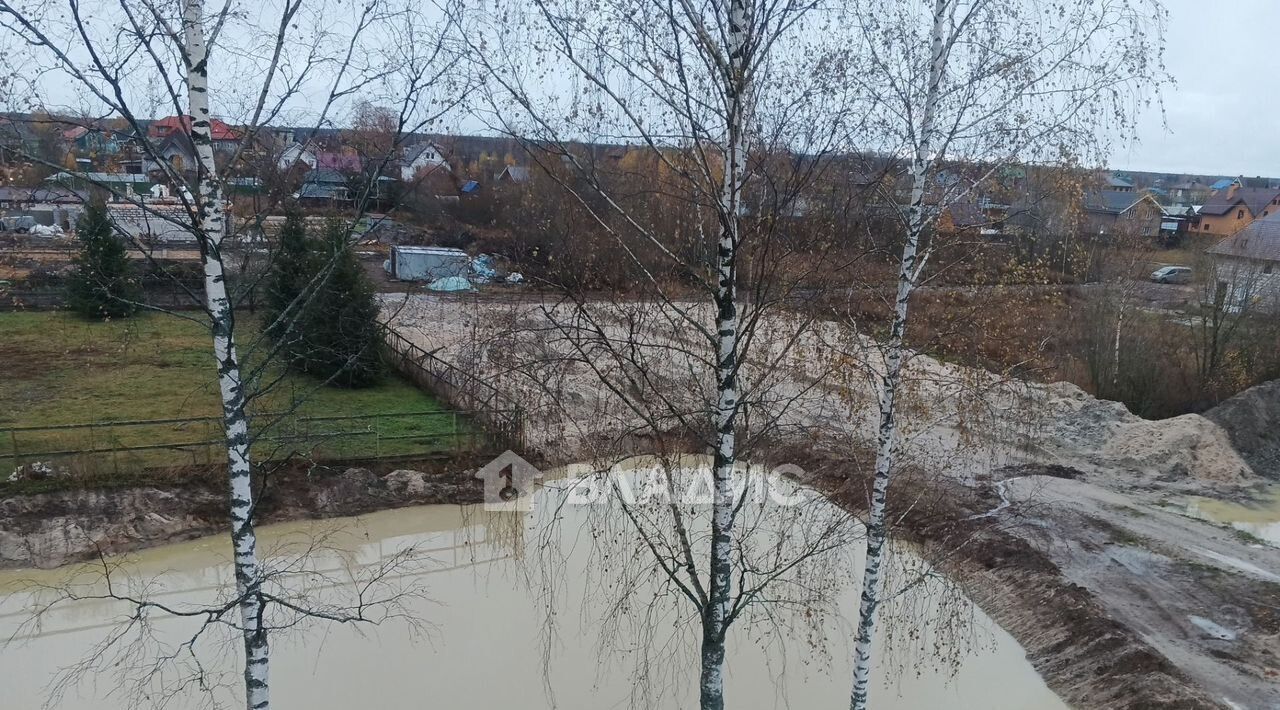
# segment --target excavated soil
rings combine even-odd
[[[53,567],[106,554],[118,553],[226,532],[229,520],[226,487],[195,479],[182,486],[69,490],[60,492],[10,496],[0,500],[0,567]],[[472,477],[472,471],[435,467],[424,471],[401,469],[379,475],[367,468],[291,470],[276,473],[264,488],[259,480],[259,522],[265,524],[307,518],[324,518],[357,515],[378,510],[411,505],[446,503],[473,503],[483,501],[482,483]]]
[[[1280,652],[1263,614],[1272,596],[1270,570],[1280,570],[1278,552],[1161,507],[1187,496],[1240,499],[1256,487],[1274,453],[1274,397],[1267,389],[1210,413],[1150,422],[1066,383],[1041,385],[915,355],[907,365],[899,421],[903,462],[931,473],[902,499],[914,507],[898,535],[917,542],[1023,645],[1055,691],[1080,708],[1280,707],[1275,691]],[[549,415],[536,419],[529,438],[556,451],[612,442],[656,426],[621,405],[622,398],[692,411],[707,400],[707,363],[683,318],[710,323],[710,314],[697,304],[677,304],[684,313],[666,318],[647,303],[584,304],[424,297],[397,303],[393,320],[399,333],[499,386],[520,404]],[[874,342],[831,322],[798,333],[786,318],[761,323],[753,361],[744,362],[745,377],[760,399],[788,403],[787,412],[769,433],[795,463],[812,457],[813,441],[835,441],[842,499],[853,510],[866,508],[868,464],[853,455],[875,441],[874,388],[884,361]],[[1201,626],[1232,623],[1237,640],[1206,639]],[[1168,564],[1118,549],[1134,545],[1160,548]],[[932,526],[917,517],[931,499],[945,524]],[[1224,619],[1218,608],[1247,606],[1247,614]],[[625,385],[612,391],[599,387],[601,373]],[[795,356],[779,356],[784,341]]]
[[[674,426],[671,411],[698,411],[713,399],[708,348],[684,318],[712,326],[712,313],[702,304],[682,303],[664,308],[645,302],[567,304],[562,301],[504,301],[471,297],[411,296],[386,302],[384,312],[399,333],[425,349],[498,387],[530,413],[529,444],[555,455],[570,449],[585,459],[593,454],[583,444]],[[1251,485],[1257,478],[1222,426],[1211,419],[1194,414],[1152,422],[1131,414],[1122,404],[1096,399],[1074,385],[1029,383],[915,354],[906,367],[898,417],[906,460],[945,462],[954,474],[971,478],[1004,463],[1054,464],[1179,487],[1190,494]],[[756,331],[754,359],[744,363],[745,377],[761,400],[788,404],[777,428],[874,441],[874,385],[883,369],[883,355],[873,340],[833,323],[811,323],[777,313],[764,316]],[[621,385],[615,392],[600,386],[601,375]],[[640,415],[624,404],[624,397],[648,408]]]
[[[1142,634],[1112,616],[1097,593],[1068,579],[1044,548],[1031,542],[1007,519],[983,514],[1000,504],[996,495],[953,482],[941,481],[917,471],[906,471],[891,484],[889,520],[897,521],[893,535],[916,544],[922,557],[941,570],[1021,644],[1033,665],[1059,697],[1074,707],[1107,710],[1160,708],[1197,710],[1224,705],[1144,639]],[[788,450],[787,461],[803,461],[802,467],[816,477],[813,482],[855,513],[866,510],[870,482],[865,451],[851,467],[849,456],[811,450]],[[1062,467],[1047,470],[1069,481],[1080,472]]]

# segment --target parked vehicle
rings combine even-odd
[[[1150,277],[1153,282],[1165,284],[1182,284],[1191,283],[1193,275],[1192,269],[1184,266],[1165,266],[1153,272]]]

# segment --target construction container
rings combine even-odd
[[[424,246],[392,246],[390,259],[385,263],[386,270],[392,278],[403,281],[432,281],[448,277],[465,277],[469,274],[470,258],[464,251],[452,248]]]

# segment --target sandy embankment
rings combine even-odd
[[[992,481],[1011,479],[999,488],[1008,499],[989,517],[1046,554],[1055,576],[1032,584],[1044,598],[1029,606],[1015,599],[1029,580],[1018,569],[972,573],[966,583],[976,597],[1002,608],[987,610],[1037,654],[1035,661],[1058,692],[1083,700],[1082,707],[1147,707],[1139,696],[1103,692],[1101,672],[1082,681],[1081,664],[1100,662],[1079,638],[1045,639],[1055,626],[1042,615],[1064,613],[1052,595],[1086,593],[1071,612],[1088,615],[1099,655],[1108,653],[1102,636],[1121,634],[1126,648],[1151,650],[1193,689],[1160,707],[1279,707],[1280,651],[1273,608],[1280,608],[1280,586],[1270,586],[1265,570],[1280,570],[1280,550],[1254,547],[1218,527],[1184,517],[1169,509],[1169,501],[1183,495],[1241,496],[1260,480],[1219,423],[1197,414],[1150,422],[1065,383],[1040,386],[916,355],[908,365],[902,412],[902,461],[981,491]],[[709,325],[710,313],[699,305],[679,304],[677,313],[642,303],[592,304],[584,311],[550,301],[423,296],[396,305],[393,323],[409,339],[501,387],[530,412],[529,442],[553,459],[589,459],[594,450],[680,424],[679,414],[706,411],[710,367],[696,324]],[[744,374],[755,400],[781,414],[772,418],[774,440],[798,443],[821,440],[861,447],[872,438],[876,384],[883,360],[871,341],[828,324],[808,328],[784,317],[765,322]],[[1233,639],[1213,637],[1214,624],[1232,629]],[[1048,470],[1071,476],[1073,481],[1030,474]],[[623,404],[641,402],[640,412]]]
[[[530,445],[568,449],[627,432],[640,432],[653,423],[676,424],[677,413],[695,413],[712,400],[709,349],[685,317],[710,329],[710,309],[690,303],[662,309],[643,302],[593,303],[586,309],[551,300],[508,301],[467,297],[412,296],[387,307],[395,329],[427,350],[500,387],[530,412]],[[905,460],[946,464],[955,475],[984,474],[1003,464],[1032,462],[1070,466],[1089,473],[1121,474],[1132,483],[1152,482],[1193,490],[1248,485],[1255,475],[1220,426],[1198,414],[1151,422],[1131,414],[1119,403],[1097,400],[1070,383],[1032,384],[916,354],[908,364],[900,417]],[[769,423],[789,433],[806,432],[866,441],[873,435],[875,386],[883,361],[873,342],[829,323],[809,324],[785,317],[771,317],[760,325],[743,378],[757,407],[780,412]],[[644,411],[636,412],[624,401],[639,402]],[[617,389],[600,386],[602,377]]]

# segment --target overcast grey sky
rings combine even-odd
[[[1280,60],[1280,41],[1275,32],[1280,25],[1280,0],[1164,0],[1170,12],[1165,63],[1178,83],[1164,94],[1169,133],[1163,128],[1157,110],[1146,113],[1140,126],[1142,140],[1138,145],[1117,147],[1112,156],[1113,167],[1135,170],[1280,177],[1280,131],[1276,123],[1280,115],[1280,96],[1272,85]]]

